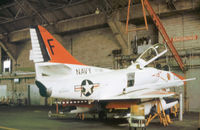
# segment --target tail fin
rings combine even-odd
[[[76,60],[61,44],[49,33],[46,29],[39,25],[38,26],[30,29],[30,33],[32,46],[32,49],[30,53],[30,60],[32,60],[36,63],[41,62],[52,62],[59,63],[72,64],[83,65],[83,64]]]

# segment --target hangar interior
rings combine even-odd
[[[50,105],[52,101],[39,96],[38,89],[35,85],[35,80],[34,63],[29,60],[29,52],[31,48],[29,28],[36,25],[41,25],[47,29],[73,56],[81,62],[87,65],[95,66],[114,69],[119,69],[128,67],[141,53],[151,45],[158,43],[162,43],[163,39],[148,13],[146,12],[149,30],[137,30],[145,25],[144,17],[140,0],[133,0],[130,8],[129,29],[135,29],[129,33],[125,33],[128,0],[44,0],[5,0],[0,2],[0,78],[0,102],[15,105]],[[159,17],[178,52],[185,65],[186,71],[182,72],[170,51],[163,57],[152,64],[155,67],[159,62],[159,66],[162,70],[166,66],[170,66],[170,70],[179,74],[187,78],[196,77],[196,81],[188,82],[183,88],[174,90],[183,92],[184,107],[185,111],[194,111],[198,112],[200,108],[200,90],[199,86],[200,78],[200,30],[200,0],[149,0],[156,13]]]

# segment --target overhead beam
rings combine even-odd
[[[79,30],[83,28],[85,28],[97,26],[102,25],[107,23],[107,19],[105,15],[103,14],[95,15],[97,14],[91,14],[93,15],[88,15],[74,18],[61,21],[56,24],[55,25],[56,30],[60,33],[63,33],[69,31]]]
[[[0,16],[0,19],[5,19],[3,20],[11,21],[13,18],[6,17],[2,16]]]
[[[25,4],[23,0],[20,4],[20,1],[16,0],[15,1],[19,7],[19,10],[23,10],[23,12],[26,16],[27,14],[27,12],[25,8],[24,9],[24,4]]]
[[[81,30],[85,28],[91,28],[93,27],[107,24],[107,17],[102,13],[98,14],[100,15],[93,14],[87,15],[60,21],[55,24],[55,28],[57,33],[64,33],[73,31],[77,31]],[[150,2],[156,13],[157,14],[159,14],[159,16],[166,14],[183,11],[187,11],[189,10],[193,11],[193,10],[198,8],[200,1],[198,0],[193,0],[192,2],[187,0],[181,0],[176,2],[176,10],[171,11],[171,10],[167,8],[167,4],[165,2],[161,1],[156,1]],[[130,19],[136,19],[143,18],[142,8],[141,4],[135,4],[132,8],[131,10],[134,11],[138,11],[130,13]],[[118,13],[119,11],[119,20],[121,21],[125,21],[126,19],[127,12],[127,8],[124,8],[117,11]],[[14,40],[15,42],[17,38],[19,40],[27,39],[27,37],[23,38],[24,37],[16,38],[12,37],[11,39],[9,36],[9,38],[12,42],[12,38],[16,39]],[[18,33],[17,31],[14,33]]]
[[[45,21],[46,24],[49,24],[49,22],[47,18],[41,13],[36,10],[33,6],[33,5],[30,4],[28,0],[25,0],[27,4],[33,12],[35,12],[41,19]]]
[[[101,13],[98,15],[92,14],[90,15],[79,17],[61,21],[57,23],[56,24],[56,29],[60,32],[66,32],[71,31],[78,30],[82,28],[94,26],[98,25],[102,25],[107,23],[106,16],[102,13]],[[150,2],[150,3],[155,10],[155,13],[161,15],[166,14],[172,12],[177,12],[189,10],[193,11],[195,9],[199,7],[200,0],[193,0],[193,2],[186,0],[181,0],[176,2],[176,10],[171,11],[173,10],[168,9],[167,4],[164,2],[156,1]],[[132,6],[131,7],[130,20],[133,19],[138,19],[143,18],[143,15],[142,8],[141,4],[136,4]],[[120,15],[119,18],[120,21],[125,21],[126,19],[127,12],[127,8],[124,8],[117,11]],[[149,14],[146,15],[149,16]],[[138,12],[133,12],[136,11]]]
[[[178,12],[191,10],[192,12],[195,9],[199,8],[200,1],[198,0],[188,1],[190,0],[178,0],[180,1],[176,1],[176,10],[172,10],[168,8],[167,3],[164,1],[154,1],[149,2],[157,15],[162,16],[163,14],[174,13]],[[136,4],[132,6],[131,5],[130,11],[131,11],[130,15],[130,19],[135,19],[143,17],[142,7],[141,4]],[[120,10],[121,16],[120,20],[125,20],[126,18],[127,12],[123,9],[124,10]],[[146,15],[149,16],[149,14]]]
[[[6,10],[10,16],[10,17],[14,18],[14,15],[12,11],[8,8]]]
[[[0,42],[0,47],[4,50],[14,63],[15,64],[16,63],[16,59],[15,58],[11,52],[6,45],[5,46],[1,40]]]
[[[13,2],[13,3],[6,5],[2,5],[0,8],[0,10],[8,8],[16,5],[17,4]]]
[[[3,31],[7,33],[8,31],[4,26],[0,26],[0,27]],[[0,39],[3,39],[1,37],[0,35]]]
[[[22,41],[30,39],[29,29],[27,29],[29,28],[18,31],[13,32],[8,34],[8,36],[9,42],[13,43],[14,42]]]
[[[131,40],[133,40],[133,36],[137,35],[136,34],[136,31],[131,31],[133,32],[127,33],[125,31],[125,23],[121,22],[119,19],[119,13],[114,13],[113,15],[108,18],[108,22],[109,26],[111,29],[115,37],[119,43],[122,49],[122,53],[125,55],[130,55],[131,53]],[[132,29],[135,28],[137,27],[133,25],[130,25]],[[130,34],[130,38],[129,36]]]

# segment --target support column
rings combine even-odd
[[[185,82],[184,85],[184,109],[187,113],[189,110],[189,106],[187,94],[187,82]],[[186,72],[184,72],[184,78],[187,79],[186,76]]]
[[[0,46],[6,53],[8,55],[12,61],[12,71],[15,71],[16,69],[16,68],[17,60],[16,62],[17,56],[16,45],[14,44],[8,43],[6,40],[3,44],[3,41],[0,41]]]
[[[131,32],[127,33],[125,33],[125,23],[121,22],[119,19],[120,15],[119,12],[116,12],[114,13],[109,17],[107,21],[109,26],[111,29],[120,46],[122,49],[122,54],[124,55],[128,55],[132,54],[131,45],[131,40],[133,40],[135,35],[136,35],[136,31]],[[129,25],[131,29],[137,28],[135,27],[137,26],[129,24],[131,25]]]
[[[183,105],[182,97],[183,99],[182,94],[181,92],[179,96],[179,100],[180,104],[179,102],[180,106],[179,115],[179,120],[182,121],[183,119],[183,107],[182,103]]]

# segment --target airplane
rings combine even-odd
[[[172,72],[161,70],[151,67],[146,66],[151,63],[166,53],[167,51],[165,44],[155,44],[148,49],[142,54],[139,57],[136,61],[131,64],[128,68],[116,70],[85,65],[77,60],[42,26],[38,25],[30,28],[30,34],[32,46],[32,50],[30,50],[30,60],[34,61],[36,74],[35,83],[39,89],[40,95],[44,97],[50,97],[69,100],[75,102],[70,102],[73,107],[69,111],[69,113],[84,113],[94,111],[99,113],[99,118],[104,118],[107,113],[111,110],[117,110],[121,108],[129,108],[133,104],[142,103],[141,100],[146,99],[158,99],[160,100],[164,110],[166,110],[177,104],[178,100],[167,103],[163,98],[175,95],[175,92],[166,91],[162,90],[167,88],[183,86],[185,82],[194,79],[185,79],[181,76]],[[151,100],[144,103],[145,111],[145,115],[149,115],[151,108],[156,104]],[[85,104],[82,102],[88,102]]]

